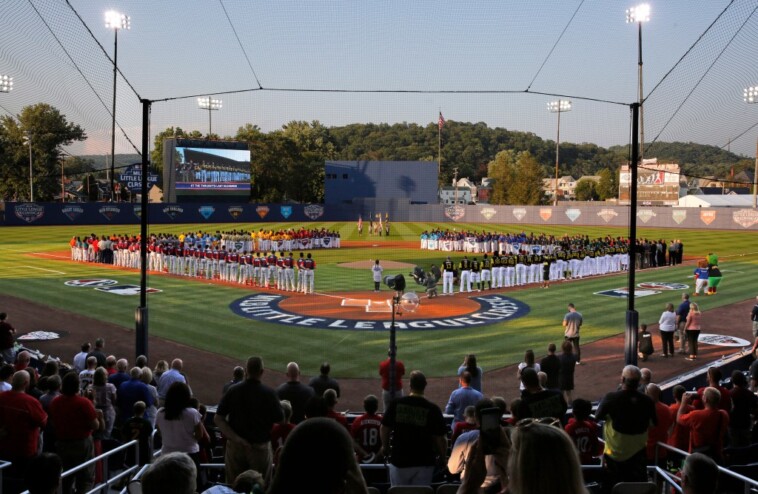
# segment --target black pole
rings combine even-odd
[[[135,316],[136,322],[136,356],[148,356],[148,319],[147,296],[147,236],[148,214],[148,177],[149,155],[149,131],[151,104],[151,100],[142,100],[143,111],[142,126],[142,153],[141,176],[141,219],[140,242],[140,305],[137,309]]]
[[[389,401],[394,401],[396,393],[395,384],[396,368],[395,370],[397,350],[396,343],[396,337],[395,314],[399,300],[399,296],[395,295],[394,294],[392,302],[392,314],[390,330],[389,359],[390,360],[389,367]]]
[[[118,28],[114,28],[114,47],[113,92],[112,123],[111,156],[110,171],[111,202],[116,202],[115,185],[115,135],[116,113],[117,73],[117,38]]]
[[[632,135],[630,169],[630,207],[629,230],[629,259],[628,288],[625,339],[625,365],[637,365],[637,335],[639,315],[635,308],[636,260],[637,214],[638,165],[639,157],[639,116],[640,106],[638,102],[631,105],[632,115]]]

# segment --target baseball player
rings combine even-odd
[[[487,289],[491,290],[493,285],[492,280],[493,276],[492,275],[493,263],[492,259],[488,258],[488,254],[484,254],[483,259],[481,263],[481,274],[480,289]],[[485,283],[487,284],[488,288],[485,288]]]
[[[284,289],[288,291],[295,291],[294,266],[295,262],[293,258],[293,254],[294,253],[290,252],[283,262],[284,270]]]
[[[528,260],[525,251],[521,251],[521,253],[516,256],[517,261],[515,273],[515,280],[517,286],[524,286],[527,282],[527,268]]]
[[[271,285],[271,281],[272,277],[276,282],[277,257],[273,249],[269,254],[266,259],[268,268],[266,275],[267,275],[266,280],[266,288],[269,288]]]
[[[316,264],[312,257],[311,253],[308,253],[305,260],[303,264],[305,276],[303,293],[308,294],[308,293],[312,294],[314,291],[315,279],[315,274]]]
[[[455,275],[455,271],[454,264],[448,256],[443,263],[443,295],[453,295],[453,280]]]
[[[471,262],[470,284],[474,286],[477,292],[481,292],[481,286],[482,288],[481,279],[481,264],[475,256]]]
[[[465,255],[459,264],[460,276],[460,287],[459,292],[471,292],[471,263]]]

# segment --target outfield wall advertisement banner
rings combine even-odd
[[[628,227],[629,207],[616,205],[577,203],[558,206],[501,206],[487,205],[461,206],[394,204],[385,211],[357,204],[285,204],[263,203],[154,203],[149,205],[149,223],[154,224],[191,223],[236,223],[338,221],[356,222],[360,216],[365,221],[379,212],[394,222],[480,223],[485,224],[518,225],[608,226]],[[141,205],[134,203],[4,203],[2,224],[10,226],[43,225],[76,225],[139,224],[142,212]],[[637,213],[638,225],[642,227],[696,229],[758,230],[758,210],[750,208],[688,208],[657,206],[639,206]]]

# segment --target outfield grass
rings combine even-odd
[[[298,360],[306,373],[314,373],[323,359],[334,362],[334,373],[340,377],[375,377],[377,362],[387,353],[388,333],[380,331],[333,331],[259,323],[236,316],[229,308],[230,303],[252,292],[247,288],[212,285],[198,281],[150,275],[148,285],[164,292],[149,296],[150,334],[241,359],[253,354],[263,354],[269,367],[282,369],[289,360]],[[626,300],[597,296],[594,292],[627,286],[625,274],[553,285],[549,290],[531,288],[508,294],[529,305],[532,311],[525,317],[481,328],[402,332],[398,334],[399,357],[410,367],[422,368],[431,376],[452,375],[466,353],[475,352],[486,370],[521,361],[525,348],[535,348],[539,355],[549,342],[558,342],[562,336],[561,322],[566,303],[573,301],[584,315],[583,343],[617,334],[623,330]],[[138,297],[120,297],[88,289],[67,287],[62,284],[71,279],[97,277],[116,279],[122,284],[139,284],[139,274],[91,264],[68,263],[49,256],[31,256],[27,253],[59,253],[68,250],[68,240],[74,235],[112,233],[107,227],[4,227],[4,241],[0,249],[0,292],[132,328]],[[419,224],[393,224],[391,237],[361,237],[380,247],[347,248],[313,252],[318,265],[316,291],[366,290],[371,287],[371,272],[340,267],[338,263],[375,258],[401,261],[424,266],[441,261],[446,254],[419,250],[414,243],[412,248],[381,248],[383,244],[400,240],[418,241],[420,232],[437,227],[482,230],[515,231],[507,225]],[[741,231],[640,229],[640,237],[683,239],[685,256],[699,256],[712,251],[719,253],[725,277],[717,297],[701,297],[702,309],[706,310],[754,297],[756,293],[745,290],[756,280],[758,257],[754,233]],[[667,302],[678,302],[681,292],[673,291],[636,300],[641,322],[655,323]],[[625,235],[625,229],[602,227],[533,227],[525,227],[524,231],[557,235],[581,233],[591,237]],[[295,224],[235,225],[221,224],[152,226],[152,232],[212,231],[236,228],[272,228],[297,226]],[[637,281],[681,282],[692,285],[691,266],[652,271],[638,271]],[[312,223],[309,227],[337,229],[345,240],[359,240],[355,223]],[[137,233],[138,227],[114,227],[117,233]],[[65,321],[51,323],[51,329],[65,329]],[[386,275],[408,271],[385,271]]]

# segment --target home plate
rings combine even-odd
[[[345,307],[365,307],[370,304],[370,300],[364,299],[357,299],[347,298],[342,300],[341,305]]]
[[[376,301],[368,299],[356,299],[346,298],[348,299],[343,299],[341,305],[345,307],[364,307],[366,312],[370,312],[375,313],[379,312],[386,313],[390,313],[392,309],[390,300]]]

